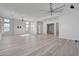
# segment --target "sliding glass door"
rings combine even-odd
[[[35,22],[30,21],[26,21],[26,33],[31,34],[35,32]]]

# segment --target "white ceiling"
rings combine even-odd
[[[42,19],[46,17],[50,16],[50,13],[48,13],[45,11],[42,10],[48,10],[49,12],[50,8],[49,3],[0,3],[0,16],[12,18],[20,19],[24,18],[26,20],[37,20]],[[58,14],[54,14],[52,15],[57,15],[69,13],[71,9],[69,8],[71,4],[66,4],[65,3],[66,7],[63,8],[62,13]],[[54,3],[53,8],[55,8],[59,7],[63,5],[65,4],[63,3],[60,3],[59,4],[55,4]],[[74,5],[78,6],[78,4],[76,4]],[[56,7],[54,7],[54,6],[55,6]],[[78,8],[79,7],[77,7],[77,8]],[[69,12],[68,13],[68,11],[69,11]]]

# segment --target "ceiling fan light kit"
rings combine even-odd
[[[74,5],[73,4],[69,7],[72,9],[74,9]]]

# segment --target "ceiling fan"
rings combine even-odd
[[[50,7],[50,11],[46,10],[46,11],[50,13],[51,17],[53,13],[57,13],[62,11],[60,10],[59,12],[58,10],[66,6],[64,5],[63,5],[54,9],[53,6],[53,4],[51,3],[49,3]]]

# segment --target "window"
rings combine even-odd
[[[4,19],[4,32],[6,32],[10,31],[10,20],[8,19]]]
[[[26,31],[30,30],[29,29],[29,22],[26,22]]]
[[[34,32],[35,28],[35,23],[33,22],[31,22],[31,31]]]
[[[35,22],[29,21],[28,21],[24,24],[26,24],[26,31],[30,33],[33,33],[35,30]]]
[[[26,24],[29,24],[29,22],[26,22]]]
[[[10,24],[5,23],[4,26],[5,27],[10,27]]]
[[[10,20],[8,19],[4,19],[4,22],[10,22]]]

